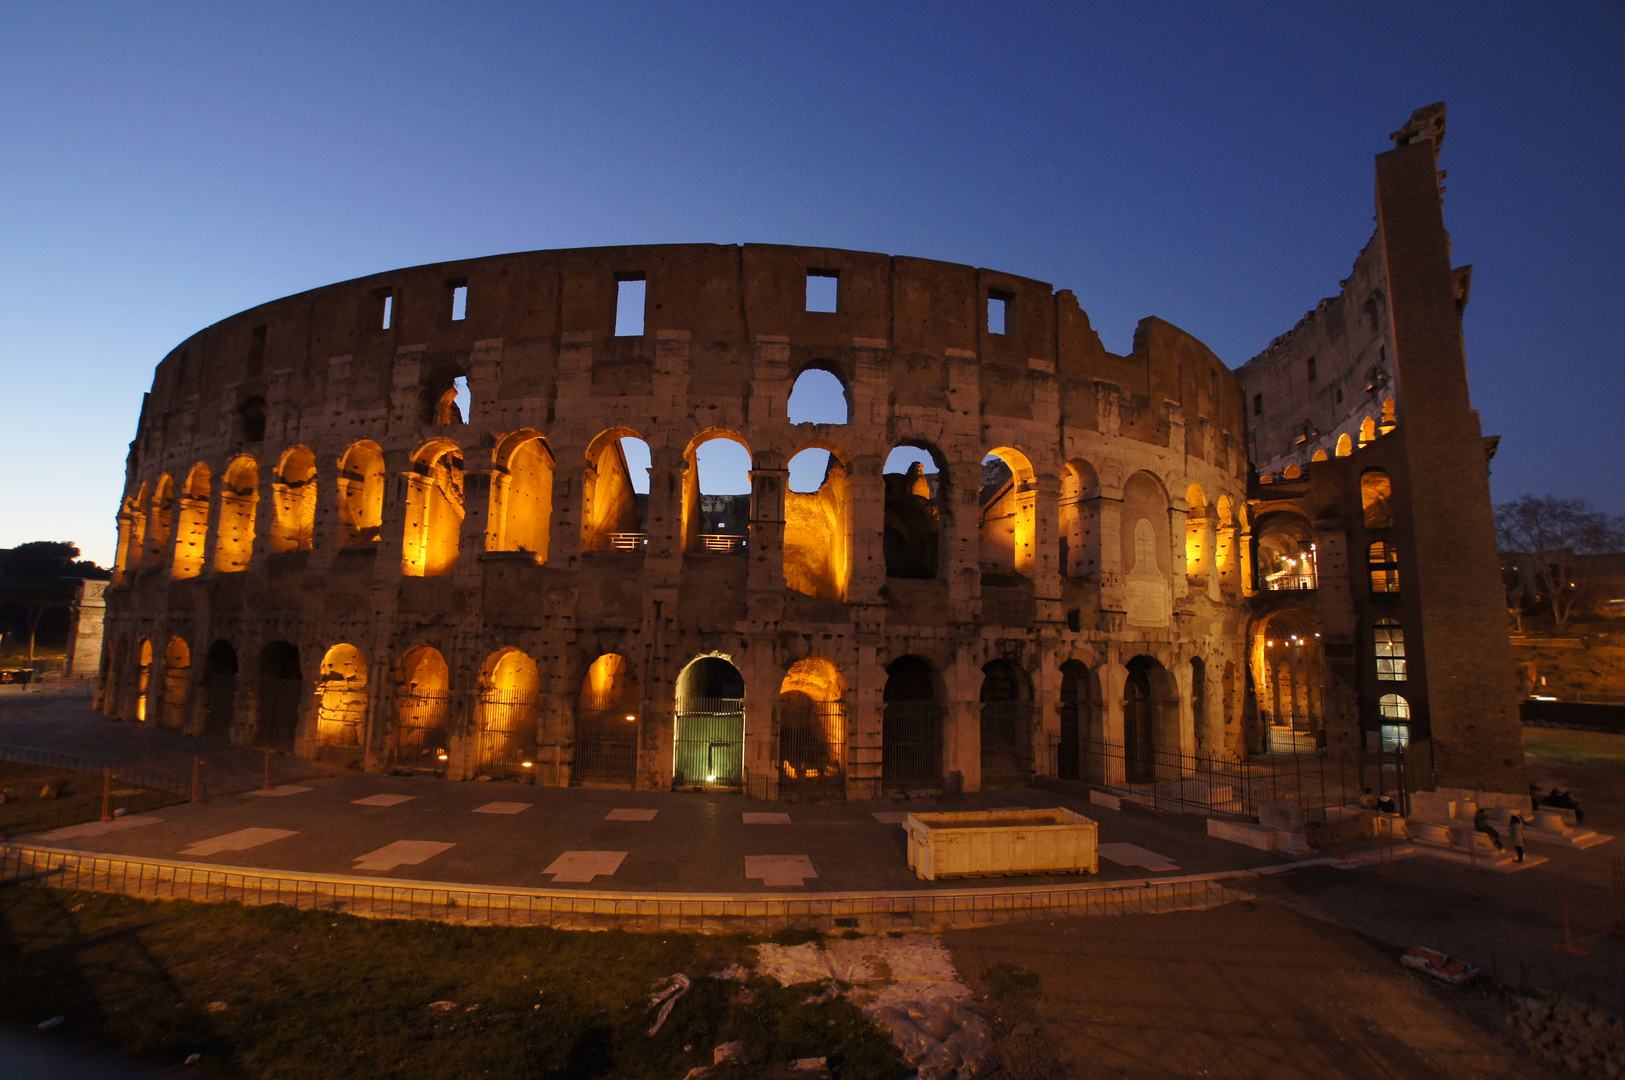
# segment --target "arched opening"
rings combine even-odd
[[[1306,518],[1291,512],[1278,512],[1261,518],[1256,532],[1254,545],[1257,564],[1255,579],[1261,589],[1274,591],[1289,590],[1312,590],[1318,587],[1316,548],[1312,527]]]
[[[635,783],[642,700],[640,684],[628,661],[619,654],[602,654],[590,665],[582,682],[577,710],[573,760],[570,776],[571,784],[606,784],[629,787]]]
[[[390,746],[390,756],[394,768],[442,773],[447,769],[449,760],[449,741],[446,723],[450,700],[450,671],[439,649],[425,645],[412,648],[403,657],[399,665],[395,702],[395,723]]]
[[[1284,608],[1268,615],[1254,625],[1252,645],[1253,685],[1258,701],[1258,714],[1265,751],[1285,753],[1309,753],[1325,745],[1324,692],[1326,669],[1318,618],[1300,608]]]
[[[1397,694],[1384,694],[1379,700],[1381,747],[1383,753],[1402,753],[1407,749],[1410,738],[1411,708],[1406,698]]]
[[[1025,671],[1010,661],[999,659],[984,665],[980,695],[980,753],[981,783],[983,788],[1026,784],[1032,777],[1032,707],[1030,682]]]
[[[380,446],[369,440],[361,440],[351,445],[339,460],[339,470],[336,485],[342,545],[346,547],[362,546],[380,541],[385,481],[385,462]]]
[[[414,457],[412,470],[406,474],[408,489],[401,572],[407,576],[422,577],[445,575],[453,572],[458,557],[460,532],[464,516],[463,456],[454,444],[438,440],[425,445]]]
[[[206,655],[205,684],[205,714],[202,734],[206,737],[224,740],[229,739],[235,716],[235,700],[238,665],[237,652],[228,640],[218,639],[211,645]]]
[[[257,507],[259,497],[257,463],[249,456],[240,456],[229,465],[222,479],[221,509],[216,542],[214,567],[217,573],[241,572],[248,569],[254,541]]]
[[[742,674],[730,661],[714,655],[693,660],[683,671],[677,682],[673,785],[679,787],[702,788],[738,788],[742,783],[745,720],[744,703],[745,686]]]
[[[642,552],[647,542],[646,521],[650,485],[649,472],[651,458],[648,444],[625,429],[616,429],[600,434],[588,449],[588,467],[584,481],[583,549],[587,551],[617,551]]]
[[[486,773],[527,775],[533,773],[537,740],[537,704],[540,694],[540,673],[535,660],[517,648],[510,647],[498,651],[488,659],[482,671],[477,718],[477,768]]]
[[[184,640],[178,636],[171,639],[165,651],[163,677],[163,687],[159,720],[161,728],[182,732],[186,726],[188,698],[191,670],[190,648]]]
[[[902,790],[940,788],[943,782],[943,737],[944,709],[938,700],[931,666],[921,657],[906,654],[887,666],[887,679],[883,689],[882,754],[882,784],[886,790]]]
[[[1186,571],[1188,579],[1199,584],[1206,584],[1209,579],[1215,538],[1212,515],[1205,495],[1199,484],[1191,484],[1187,490],[1187,505],[1185,539]]]
[[[942,461],[930,450],[913,443],[894,447],[885,462],[883,479],[885,490],[883,546],[887,578],[936,579],[939,568],[939,550],[945,515],[946,496]]]
[[[151,507],[150,525],[145,548],[141,561],[142,568],[158,567],[163,564],[170,539],[174,512],[174,486],[172,478],[167,473],[160,476],[155,487]]]
[[[748,546],[751,509],[751,455],[748,446],[733,433],[720,432],[698,436],[685,453],[683,517],[684,554],[744,555]]]
[[[1353,451],[1353,446],[1352,441],[1348,433],[1343,433],[1338,437],[1335,447],[1335,456],[1339,458],[1347,457],[1351,455]]]
[[[1214,562],[1221,590],[1226,593],[1233,594],[1240,592],[1241,582],[1238,536],[1240,527],[1237,518],[1235,501],[1228,495],[1222,495],[1218,501],[1215,516],[1215,543]]]
[[[368,678],[366,661],[358,648],[348,644],[338,644],[328,650],[321,663],[317,687],[317,744],[319,753],[339,757],[358,756],[362,751],[368,702],[367,687]]]
[[[1383,400],[1381,407],[1381,416],[1378,428],[1380,434],[1385,435],[1391,432],[1397,424],[1395,402],[1393,397],[1388,397]]]
[[[173,579],[187,579],[197,577],[203,567],[209,516],[209,502],[211,491],[211,472],[204,463],[198,462],[190,471],[180,499],[172,574]]]
[[[285,751],[292,751],[296,736],[302,699],[302,675],[298,648],[285,641],[273,641],[262,649],[259,663],[258,742],[262,747]]]
[[[269,550],[274,553],[310,550],[312,546],[318,494],[316,461],[314,453],[306,446],[294,446],[283,454],[273,480],[273,498],[275,514],[269,539]],[[380,454],[379,471],[381,497],[382,462]]]
[[[238,443],[258,443],[264,441],[267,423],[267,407],[263,397],[256,395],[248,398],[239,405],[233,415],[233,435]]]
[[[1084,780],[1097,783],[1105,781],[1099,681],[1094,672],[1079,660],[1069,660],[1061,666],[1061,694],[1059,710],[1060,729],[1057,750],[1057,777],[1064,780]]]
[[[798,453],[789,461],[789,484],[785,499],[784,572],[786,587],[803,594],[828,600],[845,601],[850,580],[852,555],[851,496],[848,469],[836,454],[821,448],[807,448]]]
[[[1368,416],[1363,419],[1359,427],[1359,444],[1363,447],[1376,439],[1376,424],[1374,419]]]
[[[822,656],[809,656],[791,665],[781,685],[778,713],[778,738],[776,755],[781,796],[800,798],[842,797],[845,791],[846,683],[837,666]]]
[[[1069,578],[1085,581],[1098,581],[1100,572],[1099,491],[1098,475],[1093,466],[1082,460],[1067,462],[1062,477],[1059,514],[1060,551],[1063,574]]]
[[[1176,683],[1163,665],[1152,657],[1141,655],[1129,660],[1123,698],[1124,749],[1126,779],[1133,784],[1154,783],[1162,773],[1178,774],[1180,700]]]
[[[1289,480],[1297,479],[1301,477],[1302,473],[1300,466],[1295,463],[1287,465],[1281,474],[1283,478]]]
[[[113,581],[115,587],[124,584],[132,572],[139,568],[145,543],[146,509],[148,486],[143,482],[134,498],[126,499],[119,518],[118,546],[116,550]]]
[[[979,494],[979,563],[984,585],[1015,584],[1012,578],[1030,576],[1036,564],[1036,488],[1033,469],[1024,454],[1009,447],[998,447],[984,456]]]
[[[815,367],[809,367],[801,372],[793,386],[787,402],[787,413],[790,424],[810,423],[842,425],[849,422],[850,409],[845,386],[841,379],[831,371]]]
[[[441,363],[423,380],[420,389],[420,408],[422,422],[442,426],[457,426],[469,423],[471,412],[471,393],[466,372],[455,364]]]
[[[136,722],[145,722],[149,714],[149,698],[151,687],[151,674],[154,655],[153,647],[150,639],[142,638],[137,650],[137,663],[135,677],[136,701]]]
[[[1388,473],[1380,469],[1370,469],[1361,474],[1360,483],[1364,524],[1367,529],[1391,528],[1394,523],[1392,507],[1392,483]]]
[[[507,437],[497,448],[491,486],[487,550],[532,553],[540,563],[546,561],[549,547],[554,475],[554,458],[545,440],[532,431],[526,430]]]
[[[1323,462],[1329,460],[1329,456],[1324,449],[1316,449],[1311,456],[1311,463],[1318,462]]]
[[[1391,543],[1379,541],[1368,546],[1368,564],[1370,587],[1372,594],[1392,594],[1400,591],[1400,582],[1397,547]]]
[[[1172,556],[1168,496],[1161,483],[1148,472],[1132,474],[1124,484],[1120,538],[1127,624],[1138,627],[1159,627],[1169,625],[1172,609]]]

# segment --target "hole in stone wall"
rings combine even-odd
[[[381,329],[390,329],[392,325],[393,305],[393,295],[387,292],[381,295]]]
[[[787,403],[787,415],[790,423],[846,424],[849,420],[849,411],[844,385],[834,373],[818,368],[810,368],[803,371],[796,379]]]
[[[1005,335],[1012,331],[1011,309],[1013,298],[1011,294],[991,290],[988,295],[986,309],[986,325],[988,334]]]
[[[833,313],[838,311],[838,275],[835,271],[819,270],[808,270],[806,281],[806,308],[807,312]]]
[[[467,311],[468,288],[467,283],[458,281],[450,283],[451,299],[451,320],[456,321],[465,320]]]
[[[617,277],[617,298],[614,334],[618,337],[641,336],[645,333],[646,280],[643,275],[626,275]]]
[[[260,374],[263,370],[267,330],[267,326],[256,326],[251,330],[245,366],[246,374],[252,376]]]

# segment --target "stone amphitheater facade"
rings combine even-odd
[[[1129,356],[1107,353],[1071,293],[1012,274],[886,254],[777,246],[667,245],[517,253],[399,270],[312,290],[244,311],[196,333],[159,363],[128,458],[115,581],[109,590],[100,707],[109,714],[369,768],[533,777],[536,783],[742,788],[757,796],[872,798],[895,789],[975,789],[1050,775],[1096,779],[1155,770],[1166,755],[1241,751],[1249,581],[1246,420],[1237,377],[1199,341],[1157,318],[1141,322]],[[749,500],[704,498],[695,462],[710,439],[741,443],[751,461]],[[846,423],[792,423],[790,397],[810,371],[834,375],[846,404]],[[810,448],[830,454],[821,486],[790,491],[788,462]],[[617,334],[618,309],[641,290],[642,332]],[[633,437],[649,448],[647,494],[624,450]],[[884,471],[898,446],[930,461],[905,473]],[[808,311],[808,281],[834,292],[833,311]]]

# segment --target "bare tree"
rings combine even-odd
[[[1625,547],[1625,519],[1593,510],[1584,499],[1525,496],[1495,508],[1500,549],[1515,556],[1539,602],[1550,607],[1557,632],[1564,630],[1587,591],[1583,556],[1616,552]]]

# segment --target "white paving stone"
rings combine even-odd
[[[566,851],[542,872],[554,875],[554,883],[575,883],[590,882],[597,876],[609,876],[615,874],[628,852],[594,851]]]
[[[282,785],[268,789],[262,788],[253,790],[245,793],[252,796],[267,797],[282,797],[294,795],[311,791],[310,787],[294,785]]]
[[[1140,867],[1152,872],[1165,872],[1179,869],[1176,863],[1164,856],[1130,843],[1100,844],[1098,850],[1100,857],[1119,865]]]
[[[386,871],[402,865],[413,865],[418,864],[455,846],[451,843],[415,840],[401,840],[356,858],[355,869],[364,870]]]
[[[759,812],[748,812],[742,814],[743,824],[787,825],[791,823],[791,816],[787,813]]]
[[[763,855],[745,857],[745,877],[761,879],[766,886],[779,886],[800,887],[809,879],[818,877],[810,858],[804,855]]]
[[[391,807],[412,800],[414,796],[394,794],[377,794],[351,801],[354,805],[387,807]]]
[[[38,834],[37,840],[58,840],[92,836],[97,836],[158,823],[164,819],[148,816],[123,816],[107,821],[99,821],[65,827]]]
[[[511,815],[520,813],[529,808],[534,804],[520,802],[492,802],[476,808],[471,812],[490,814]]]
[[[248,828],[195,842],[179,853],[184,856],[205,856],[227,851],[242,851],[296,834],[295,830],[264,828]]]
[[[653,820],[659,811],[651,809],[619,808],[611,811],[605,816],[605,820],[618,821],[637,821],[641,822]]]

